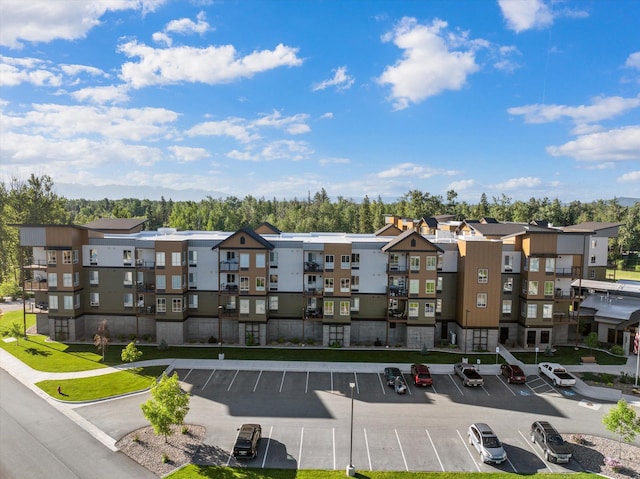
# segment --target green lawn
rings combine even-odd
[[[640,281],[640,272],[635,271],[621,270],[613,270],[609,269],[606,273],[606,279],[612,279],[615,277],[616,280],[629,280]]]
[[[165,370],[165,366],[156,366],[124,371],[98,376],[68,380],[51,380],[41,381],[35,385],[52,397],[68,401],[89,401],[143,390],[149,388],[152,382]],[[60,385],[63,395],[58,394],[57,389]]]
[[[542,362],[546,361],[555,362],[565,365],[573,365],[580,364],[580,358],[586,356],[595,356],[597,363],[601,365],[621,365],[626,364],[628,358],[619,356],[612,355],[604,351],[594,350],[593,351],[586,347],[580,347],[576,351],[574,347],[565,346],[563,347],[557,347],[555,352],[552,357],[546,356],[542,350],[537,355],[537,361]],[[536,356],[535,352],[511,352],[515,357],[526,364],[535,364],[536,360]]]
[[[317,470],[275,469],[231,468],[226,467],[189,465],[167,476],[168,479],[341,479],[346,477],[344,470],[337,471]],[[364,471],[356,473],[356,478],[361,479],[501,479],[513,479],[522,477],[521,475],[509,473],[475,473],[453,472],[405,472],[383,471]],[[568,474],[546,474],[534,474],[537,479],[559,479],[566,478]],[[593,479],[599,477],[595,474],[581,473],[571,473],[571,479]]]

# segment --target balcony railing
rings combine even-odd
[[[34,280],[30,281],[25,281],[24,286],[25,291],[47,291],[48,289],[48,284],[46,280]]]

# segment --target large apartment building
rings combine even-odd
[[[24,267],[24,288],[35,293],[38,332],[66,341],[91,340],[99,322],[106,319],[113,337],[138,337],[171,344],[211,342],[264,345],[283,340],[342,346],[381,344],[417,349],[452,343],[467,351],[493,349],[499,344],[543,347],[572,340],[577,333],[575,312],[581,299],[572,281],[605,279],[608,239],[618,236],[618,224],[590,223],[557,229],[545,224],[502,223],[489,219],[461,222],[443,218],[414,222],[411,228],[395,226],[396,217],[388,217],[386,226],[374,234],[312,233],[285,233],[268,224],[231,232],[210,231],[142,230],[144,220],[102,220],[86,225],[20,225],[20,242],[30,256]]]

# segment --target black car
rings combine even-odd
[[[258,424],[243,424],[239,431],[233,450],[233,456],[237,458],[255,458],[258,453],[257,446],[258,448],[258,442],[261,437],[261,426]]]
[[[536,421],[531,426],[531,442],[539,445],[543,452],[546,460],[550,462],[563,463],[568,463],[572,456],[571,450],[562,437],[552,425],[546,421]]]
[[[395,367],[385,367],[384,372],[385,380],[388,386],[394,386],[395,384],[395,378],[399,376],[402,376],[402,373],[399,368]]]

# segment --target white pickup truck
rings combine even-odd
[[[544,362],[539,364],[538,369],[540,375],[544,375],[551,379],[555,387],[556,386],[563,386],[568,387],[576,385],[576,378],[567,372],[567,371],[564,367],[557,363]]]

